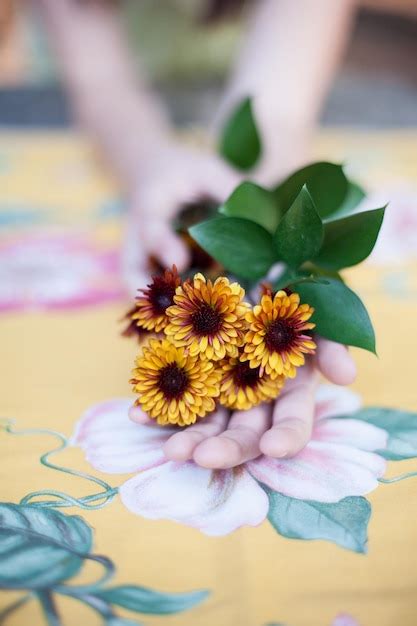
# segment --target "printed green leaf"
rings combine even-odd
[[[324,219],[339,209],[345,199],[348,189],[348,182],[341,166],[336,164],[325,162],[316,162],[297,171],[281,183],[274,189],[274,193],[277,204],[282,213],[288,210],[304,185],[306,185],[311,195],[318,213]]]
[[[288,210],[284,215],[274,235],[274,239],[279,258],[285,262],[291,267],[297,268],[304,262],[316,256],[321,246],[323,238],[323,227],[321,219],[317,212],[311,197],[306,187],[303,187]]]
[[[252,280],[259,279],[265,275],[276,260],[276,252],[271,234],[257,224],[246,219],[231,217],[223,217],[201,223],[191,227],[189,231],[194,240],[207,252],[227,269],[238,276]]]
[[[280,216],[278,209],[276,206],[272,192],[261,187],[249,181],[245,181],[236,188],[228,199],[219,209],[221,213],[228,216],[245,218],[257,223],[273,234],[279,222]]]
[[[280,534],[289,538],[307,540],[321,539],[333,542],[346,549],[365,554],[367,550],[367,528],[371,513],[371,507],[368,501],[362,497],[348,497],[336,503],[324,503],[294,499],[271,490],[262,485],[267,492],[270,503],[268,518],[275,530]]]
[[[242,170],[247,170],[253,167],[259,159],[261,152],[261,142],[254,118],[251,99],[247,98],[237,106],[232,115],[226,124],[223,131],[219,148],[220,154],[235,167]]]
[[[325,221],[331,221],[335,219],[339,219],[346,216],[350,215],[357,207],[360,203],[366,196],[364,189],[358,184],[354,182],[349,180],[348,183],[347,192],[345,198],[343,202],[336,212],[329,215]]]
[[[296,288],[303,303],[308,303],[316,309],[311,320],[316,324],[315,332],[322,336],[337,342],[362,348],[375,353],[375,336],[372,324],[366,309],[358,296],[343,283],[331,278],[326,278],[326,283],[299,283]]]
[[[351,415],[341,417],[358,419],[372,424],[387,431],[389,436],[386,449],[378,451],[379,454],[390,460],[396,461],[413,458],[417,458],[417,413],[388,408],[370,407],[361,410]]]
[[[77,516],[67,516],[55,510],[32,505],[21,505],[9,503],[0,503],[0,586],[12,589],[40,589],[52,586],[73,576],[79,571],[92,546],[92,531],[85,521]]]
[[[188,610],[203,602],[209,595],[208,591],[202,590],[186,593],[164,593],[143,587],[128,585],[110,588],[95,592],[95,595],[103,599],[107,602],[111,604],[120,606],[131,611],[146,614],[172,614]]]
[[[325,224],[323,245],[319,253],[314,260],[315,264],[330,270],[337,270],[355,265],[367,258],[374,248],[383,220],[385,208],[373,210],[359,213],[334,221]]]

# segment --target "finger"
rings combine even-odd
[[[142,409],[141,406],[133,405],[128,412],[129,419],[134,422],[138,424],[145,425],[156,425],[156,422],[150,418],[148,416]]]
[[[206,439],[196,447],[193,457],[195,462],[202,467],[221,469],[235,467],[250,459],[255,458],[260,454],[259,442],[261,437],[270,425],[270,411],[268,406],[260,405],[248,411],[238,411],[233,414],[225,431],[218,435]]]
[[[311,437],[314,416],[315,400],[315,391],[318,381],[318,375],[311,365],[306,365],[297,383],[295,378],[282,393],[275,404],[273,414],[273,427],[264,434],[260,442],[260,450],[266,455],[276,458],[281,458],[294,456],[298,452],[307,444]]]
[[[162,220],[149,217],[143,220],[141,231],[141,241],[148,254],[152,254],[160,261],[163,266],[169,267],[175,264],[180,272],[184,270],[189,266],[190,260],[190,255],[185,243],[172,230],[169,224]]]
[[[332,383],[340,385],[348,385],[353,383],[356,377],[357,372],[355,363],[346,346],[326,339],[318,336],[317,341],[317,351],[315,357],[315,362],[320,372]]]
[[[146,270],[147,262],[147,254],[139,236],[139,227],[135,221],[129,221],[126,231],[123,244],[121,256],[121,269],[123,279],[130,294],[136,295],[138,289],[146,285],[149,280],[149,276]]]
[[[216,412],[205,419],[205,420],[187,428],[171,436],[164,446],[164,453],[167,458],[174,461],[185,461],[192,458],[195,448],[203,441],[207,438],[215,436],[222,432],[226,426],[228,417],[228,413],[224,408],[219,408]]]

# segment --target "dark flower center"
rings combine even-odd
[[[255,388],[259,381],[259,367],[251,369],[248,362],[243,362],[236,365],[233,371],[233,378],[236,385],[240,387],[248,387]]]
[[[199,335],[211,335],[217,332],[220,328],[222,319],[219,313],[212,307],[207,304],[202,304],[197,311],[193,313],[191,318],[194,331]]]
[[[165,310],[170,306],[174,304],[175,287],[162,282],[161,284],[156,284],[151,287],[150,290],[149,298],[156,313],[165,313]]]
[[[188,385],[188,377],[185,371],[175,364],[169,364],[160,371],[159,378],[159,387],[167,399],[177,399],[181,397]]]
[[[268,329],[265,337],[265,341],[268,348],[271,351],[281,352],[290,346],[293,342],[295,338],[295,332],[292,326],[284,320],[279,319],[271,323]]]

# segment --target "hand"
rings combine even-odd
[[[166,268],[175,263],[180,272],[187,268],[190,259],[188,251],[184,243],[172,230],[171,222],[184,204],[195,201],[205,196],[221,202],[230,194],[239,181],[239,175],[230,168],[217,156],[189,146],[173,142],[155,146],[155,151],[147,156],[146,162],[141,164],[135,189],[131,192],[130,203],[122,261],[124,277],[128,287],[132,293],[149,282],[148,258],[151,254]]]
[[[318,338],[316,355],[299,370],[295,379],[289,380],[274,405],[260,405],[248,411],[237,411],[231,415],[221,407],[211,416],[171,436],[164,446],[164,453],[169,460],[184,462],[193,459],[199,466],[215,469],[223,469],[237,466],[262,454],[278,458],[291,457],[301,450],[309,441],[312,432],[314,415],[315,394],[320,372],[331,382],[341,385],[352,384],[356,375],[356,366],[346,347],[322,338]],[[143,412],[140,408],[135,406],[130,411],[130,418],[135,422],[148,425],[155,424]]]

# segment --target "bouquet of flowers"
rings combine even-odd
[[[129,324],[127,332],[150,337],[137,359],[132,381],[138,405],[159,424],[186,426],[214,411],[217,402],[228,408],[243,410],[277,398],[287,378],[293,378],[308,354],[313,354],[316,346],[312,332],[340,343],[359,347],[375,352],[375,336],[367,311],[359,298],[345,283],[339,271],[362,262],[373,250],[383,220],[384,207],[359,213],[355,209],[365,194],[359,186],[346,178],[342,166],[322,161],[305,167],[268,190],[248,180],[241,183],[220,207],[208,206],[209,218],[186,228],[187,216],[180,218],[177,228],[198,253],[193,256],[206,267],[194,267],[189,277],[180,277],[175,267],[157,275],[137,299],[128,314]],[[220,152],[235,166],[245,170],[254,167],[261,153],[261,145],[249,99],[238,107],[225,129]]]

